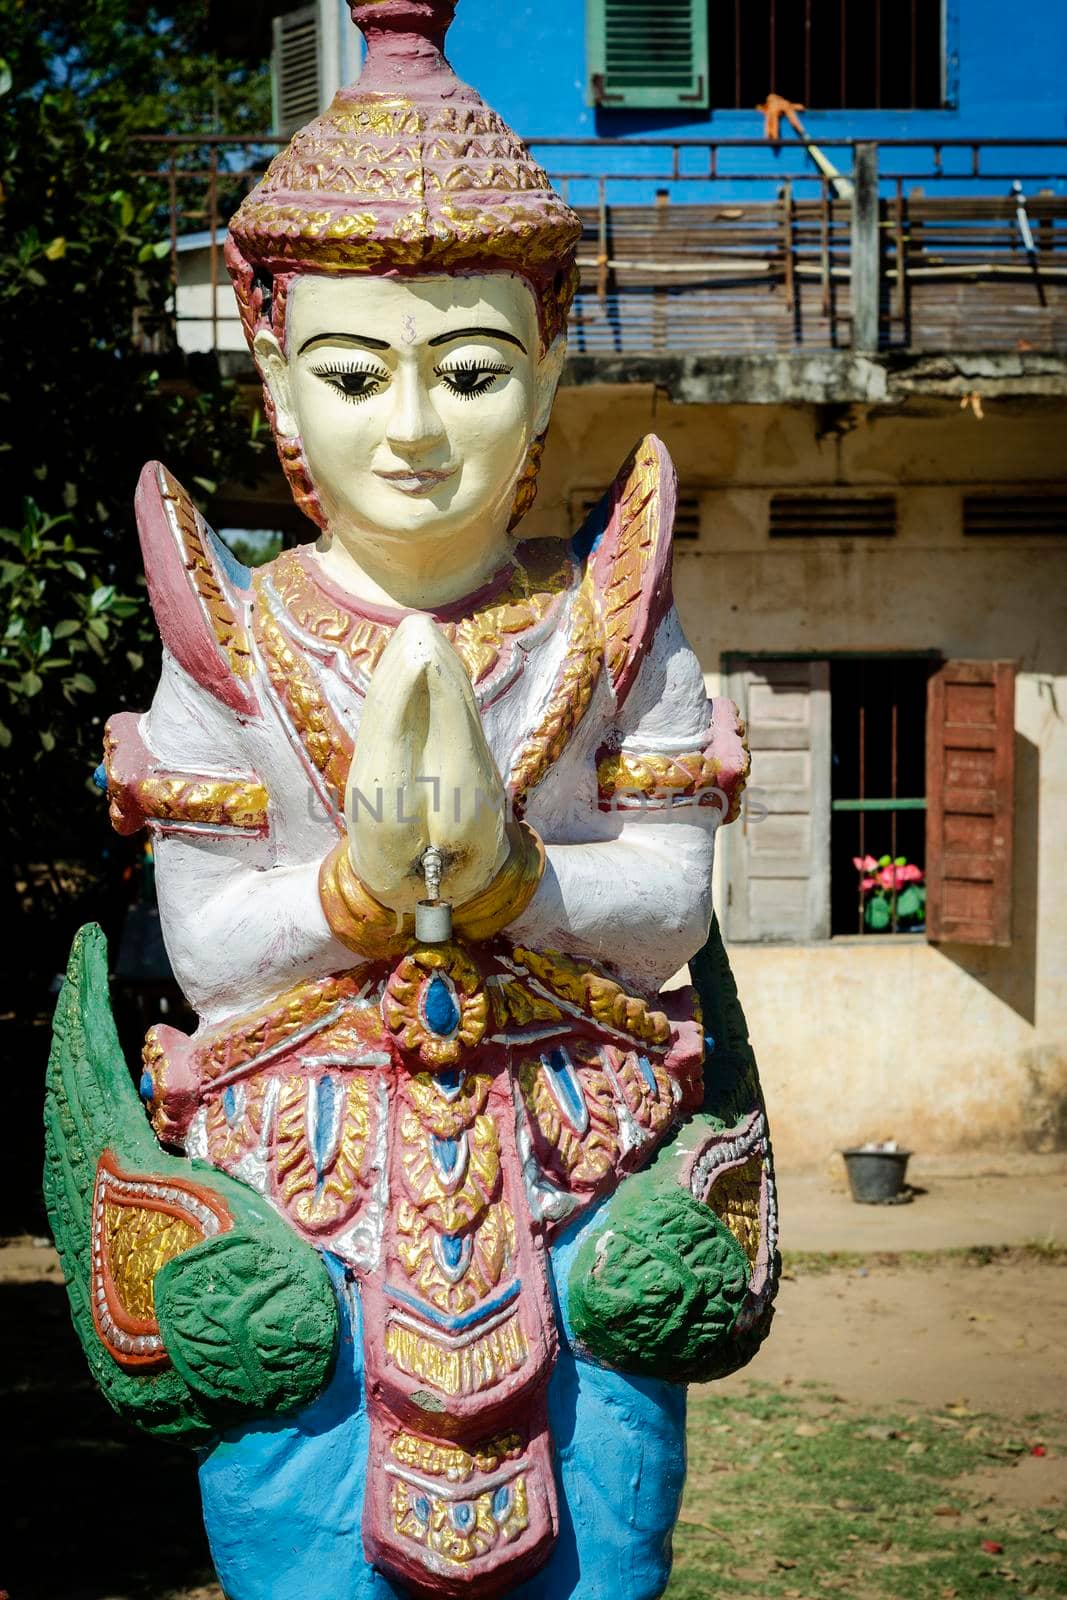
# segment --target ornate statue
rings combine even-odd
[[[562,357],[579,225],[515,135],[451,71],[442,53],[452,0],[360,0],[351,7],[369,45],[363,77],[295,138],[233,218],[228,259],[285,471],[321,538],[252,573],[236,563],[162,465],[145,467],[136,508],[165,667],[150,712],[110,721],[104,762],[114,826],[153,833],[161,915],[174,971],[201,1020],[192,1038],[161,1024],[147,1034],[139,1101],[115,1040],[99,930],[80,933],[58,1008],[49,1077],[47,1195],[77,1328],[97,1379],[125,1417],[198,1447],[205,1522],[221,1582],[230,1600],[348,1600],[403,1595],[637,1599],[662,1593],[684,1474],[685,1383],[729,1372],[751,1357],[769,1323],[776,1273],[775,1202],[758,1076],[709,903],[714,830],[737,812],[748,759],[735,706],[707,695],[670,597],[674,471],[656,438],[639,442],[602,503],[569,543],[513,538],[530,503]],[[660,986],[690,958],[703,1001]]]

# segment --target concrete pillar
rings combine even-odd
[[[858,353],[875,353],[879,347],[880,313],[880,255],[877,148],[874,142],[861,142],[854,147],[852,180],[853,184],[851,235],[851,273],[852,347]]]

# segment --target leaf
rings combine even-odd
[[[87,575],[84,567],[78,562],[74,560],[68,560],[64,562],[65,569],[73,576],[83,581],[85,580]]]
[[[115,585],[103,585],[94,590],[89,603],[91,611],[96,612],[107,609],[115,594]]]
[[[96,685],[93,679],[86,674],[80,672],[75,674],[70,678],[69,683],[72,688],[79,692],[86,693],[94,693],[96,690]]]
[[[41,288],[46,286],[46,280],[42,274],[35,269],[27,267],[24,271],[25,278],[35,287]]]
[[[52,642],[52,631],[46,626],[42,626],[39,630],[34,646],[36,653],[40,656],[46,656]]]
[[[213,480],[202,476],[194,475],[193,481],[203,489],[206,494],[213,495],[217,492],[217,483]]]
[[[80,631],[82,623],[74,619],[65,619],[56,624],[53,635],[54,639],[59,640],[67,637]]]
[[[109,637],[109,628],[107,622],[101,618],[97,617],[90,617],[87,622],[87,627],[91,634],[95,635],[99,640],[104,641]]]
[[[128,650],[126,653],[126,658],[132,670],[139,673],[143,669],[144,663],[144,657],[138,651]]]
[[[922,908],[922,904],[918,891],[914,885],[908,885],[897,897],[897,912],[899,918],[910,918],[918,915]]]
[[[884,896],[878,895],[871,898],[867,903],[864,914],[867,925],[874,931],[882,931],[890,925],[891,919],[890,907]]]
[[[67,242],[64,236],[56,236],[45,249],[44,254],[49,261],[56,261],[61,259],[65,256],[67,248]]]
[[[41,745],[46,752],[50,753],[56,748],[56,740],[54,734],[47,730],[39,730],[39,737]]]
[[[13,79],[11,70],[6,59],[0,57],[0,97],[7,95],[11,90],[13,83]],[[0,743],[4,742],[0,739]]]
[[[24,673],[21,679],[21,689],[27,698],[32,698],[43,688],[43,681],[37,673],[31,670]]]

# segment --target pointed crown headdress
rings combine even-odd
[[[573,255],[582,226],[518,136],[453,71],[442,51],[457,0],[351,0],[352,17],[366,37],[366,59],[358,83],[340,91],[327,111],[297,133],[231,219],[227,255],[249,343],[271,315],[277,332],[284,318],[284,281],[294,273],[397,275],[511,272],[526,278],[536,298],[544,347],[564,329],[577,278]]]

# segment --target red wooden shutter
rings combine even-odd
[[[1014,666],[1010,662],[948,662],[930,679],[927,718],[927,937],[933,941],[1004,945],[1011,943],[1012,843],[1014,800]]]

